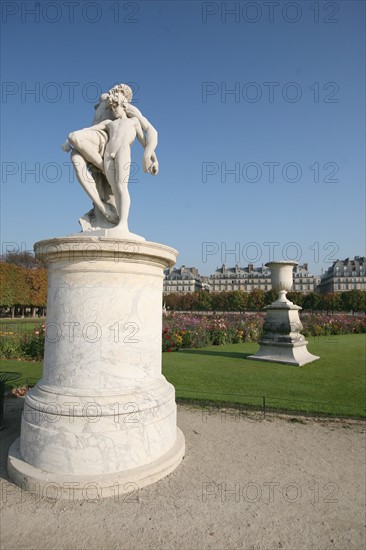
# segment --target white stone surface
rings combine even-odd
[[[163,269],[175,263],[177,252],[173,249],[156,243],[87,236],[82,237],[71,237],[40,242],[35,245],[36,255],[48,261],[49,272],[46,340],[43,379],[27,394],[22,421],[20,443],[9,465],[9,474],[16,483],[29,466],[40,471],[36,474],[32,469],[32,478],[42,478],[42,472],[56,476],[106,476],[106,484],[110,483],[110,476],[123,476],[145,466],[143,477],[149,480],[149,463],[154,465],[154,480],[161,464],[161,473],[168,468],[164,456],[168,456],[168,463],[177,465],[184,454],[184,437],[177,446],[176,406],[174,388],[161,373],[162,295]]]
[[[19,438],[13,443],[9,451],[8,466],[8,471],[10,479],[24,490],[50,498],[67,500],[72,502],[76,500],[83,500],[90,501],[102,498],[114,497],[117,503],[120,495],[127,494],[134,495],[143,487],[151,484],[166,476],[176,469],[182,459],[182,448],[184,452],[185,440],[183,434],[178,427],[174,446],[166,453],[147,465],[142,466],[123,472],[99,475],[77,475],[54,473],[50,473],[30,465],[23,460],[19,448]]]
[[[294,261],[272,261],[265,264],[266,266],[270,268],[271,274],[271,280],[272,288],[279,291],[287,291],[291,290],[293,283],[293,268],[299,264]]]

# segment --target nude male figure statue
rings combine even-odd
[[[115,118],[114,120],[106,120],[97,124],[92,127],[96,130],[103,130],[107,133],[108,137],[104,152],[103,163],[100,167],[105,174],[108,181],[112,189],[116,204],[116,208],[119,220],[116,228],[128,233],[128,217],[130,205],[130,197],[128,189],[128,185],[131,163],[131,145],[136,136],[145,150],[143,160],[143,165],[144,171],[156,175],[158,171],[157,160],[154,151],[154,147],[151,143],[147,144],[139,118],[135,116],[129,118],[126,113],[125,104],[126,100],[123,94],[119,92],[110,98],[111,109]]]
[[[96,109],[92,127],[69,133],[68,140],[62,148],[66,151],[71,151],[71,158],[78,180],[93,202],[95,209],[82,218],[80,222],[86,217],[91,218],[95,216],[100,223],[102,217],[109,222],[108,226],[117,228],[128,233],[128,216],[130,204],[130,198],[127,185],[130,171],[131,160],[130,147],[133,140],[137,137],[144,148],[143,165],[144,172],[148,172],[155,176],[158,172],[158,162],[154,151],[157,145],[157,133],[155,129],[136,107],[130,104],[132,97],[132,91],[126,84],[119,84],[111,89],[108,94],[102,94],[99,102],[95,107]]]

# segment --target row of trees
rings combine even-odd
[[[260,289],[255,289],[249,293],[241,291],[235,291],[212,293],[205,291],[183,294],[170,294],[164,297],[165,306],[168,310],[187,311],[257,311],[270,304],[277,298],[277,291],[271,290],[266,292]],[[305,310],[334,312],[335,311],[357,312],[366,310],[366,291],[352,290],[339,293],[331,293],[322,295],[318,293],[313,292],[306,294],[298,292],[289,292],[287,295],[288,299]]]
[[[43,264],[37,261],[32,253],[28,252],[9,253],[5,256],[0,257],[0,306],[11,311],[13,317],[17,312],[24,316],[25,308],[30,308],[34,316],[40,307],[42,312],[46,306],[47,294],[47,271]],[[275,300],[277,296],[276,290],[265,291],[255,288],[251,293],[236,291],[213,293],[205,291],[182,294],[170,294],[164,297],[164,302],[168,310],[189,311],[258,311]],[[339,293],[331,293],[323,295],[313,292],[306,294],[298,292],[288,292],[287,297],[305,310],[332,312],[336,311],[357,312],[366,310],[366,291],[352,290]]]
[[[41,307],[41,314],[46,305],[47,295],[47,270],[43,267],[26,267],[12,263],[2,261],[0,264],[0,307],[9,309],[12,317],[17,314],[24,315],[26,309],[30,307],[33,317],[37,312]]]

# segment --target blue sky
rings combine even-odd
[[[221,263],[247,265],[250,260],[259,265],[273,259],[293,258],[308,263],[313,274],[319,274],[336,259],[364,255],[365,209],[365,97],[364,1],[315,2],[311,1],[286,2],[110,1],[98,2],[39,2],[2,2],[2,167],[1,206],[3,251],[12,246],[31,249],[36,241],[79,231],[78,218],[89,210],[91,203],[72,173],[68,156],[59,148],[70,131],[91,125],[93,106],[100,92],[119,82],[130,82],[135,92],[135,103],[159,131],[158,157],[161,172],[154,178],[141,172],[142,149],[138,143],[133,148],[133,159],[139,169],[130,185],[131,198],[130,229],[150,240],[173,246],[180,252],[177,265],[196,265],[204,275],[212,273]]]

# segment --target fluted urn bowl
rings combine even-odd
[[[287,291],[291,290],[293,283],[293,268],[298,265],[298,262],[292,261],[274,261],[264,264],[270,269],[271,273],[271,280],[272,288],[279,292],[279,297],[282,297],[284,300]]]

